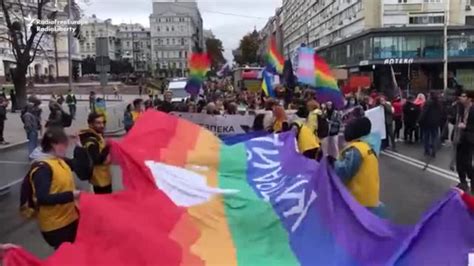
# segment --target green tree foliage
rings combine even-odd
[[[216,69],[222,64],[224,64],[226,61],[223,54],[224,51],[222,42],[220,39],[214,38],[209,38],[211,39],[206,39],[206,49],[211,61],[211,68],[215,70]]]
[[[258,33],[255,31],[246,35],[241,39],[240,44],[238,49],[240,50],[240,54],[234,58],[235,62],[241,65],[258,63],[258,57],[257,53],[259,45],[259,38]]]

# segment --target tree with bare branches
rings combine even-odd
[[[36,0],[32,1],[18,0],[0,0],[0,3],[7,31],[5,35],[0,36],[0,40],[9,42],[16,62],[16,67],[12,72],[12,80],[15,88],[18,106],[22,107],[26,105],[27,91],[26,91],[28,67],[35,59],[38,53],[45,52],[41,45],[44,37],[52,34],[41,30],[42,25],[35,24],[30,21],[41,21],[47,19],[54,19],[58,11],[57,6],[57,0]],[[80,9],[76,2],[72,1],[73,12],[72,17],[77,18],[78,12],[80,15]]]

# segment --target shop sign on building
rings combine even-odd
[[[385,59],[384,61],[384,64],[388,65],[399,64],[412,64],[414,63],[414,59],[412,58],[393,58],[389,59]]]

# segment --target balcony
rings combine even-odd
[[[385,13],[389,13],[408,12],[416,12],[423,11],[423,4],[419,3],[415,3],[413,4],[385,4],[384,7],[384,11]]]

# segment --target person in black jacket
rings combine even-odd
[[[417,142],[418,140],[417,128],[417,124],[420,114],[421,111],[419,106],[414,104],[414,97],[410,96],[405,104],[404,103],[403,110],[404,133],[404,138],[406,142],[410,143]]]
[[[465,91],[459,98],[460,104],[455,126],[455,139],[454,143],[457,143],[456,150],[456,167],[460,181],[459,188],[466,191],[468,187],[467,182],[467,178],[469,178],[471,183],[471,192],[474,192],[474,172],[472,163],[474,148],[474,106],[473,102],[474,96],[474,92],[468,95]]]
[[[440,101],[439,102],[438,94],[434,92],[431,92],[429,101],[424,105],[420,118],[419,123],[423,133],[424,151],[425,156],[436,157],[436,153],[439,145],[440,139],[440,128],[442,124],[442,119],[444,116],[443,107]]]

